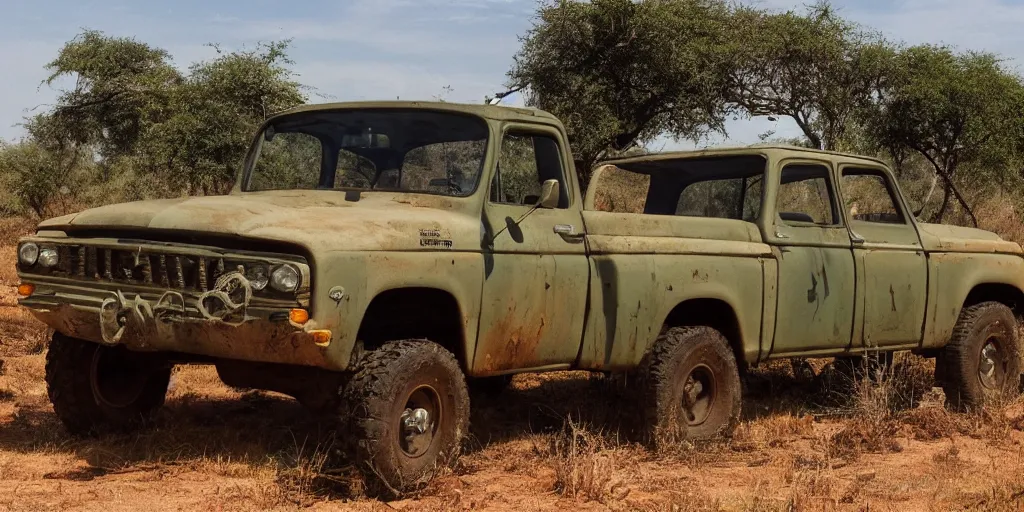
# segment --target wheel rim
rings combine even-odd
[[[429,386],[420,386],[412,391],[406,401],[404,410],[400,416],[398,424],[398,442],[401,449],[407,456],[414,458],[422,456],[430,450],[442,420],[443,413],[440,402],[440,398],[436,390]]]
[[[90,385],[95,398],[99,404],[113,408],[121,408],[128,407],[139,399],[143,392],[149,372],[138,362],[131,362],[127,356],[127,352],[123,350],[100,347],[94,353],[92,358],[90,376]]]
[[[709,417],[713,409],[717,393],[717,385],[713,371],[707,365],[700,365],[693,368],[687,376],[684,384],[682,400],[682,408],[684,416],[689,426],[695,426],[703,424]]]
[[[999,341],[995,338],[989,338],[983,346],[980,352],[978,370],[979,378],[983,386],[989,389],[997,390],[1001,390],[1005,380],[1006,368],[1006,362],[1000,349]]]

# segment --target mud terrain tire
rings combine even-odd
[[[46,357],[45,375],[48,396],[58,417],[71,434],[80,436],[131,430],[144,424],[164,402],[172,369],[163,358],[156,354],[136,353],[121,347],[109,347],[55,333],[50,343]]]
[[[441,346],[426,340],[391,341],[371,352],[359,364],[359,368],[342,392],[342,413],[347,426],[350,452],[366,480],[368,492],[372,495],[397,495],[417,488],[429,481],[438,471],[453,464],[457,458],[469,424],[469,399],[465,378],[455,357]]]
[[[682,439],[703,440],[730,433],[738,422],[741,409],[741,387],[738,368],[735,357],[725,337],[718,331],[709,327],[670,328],[659,337],[642,365],[640,378],[645,440],[654,447],[665,446]]]
[[[937,372],[946,395],[946,403],[949,408],[960,411],[974,410],[987,404],[1009,397],[1017,391],[1020,381],[1020,352],[1017,333],[1017,323],[1013,312],[1005,305],[995,302],[986,302],[963,309],[956,324],[950,341],[938,356],[937,366],[941,366],[941,372]]]

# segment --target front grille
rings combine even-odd
[[[186,291],[208,291],[219,276],[240,266],[244,266],[242,262],[229,262],[220,257],[201,257],[149,250],[100,248],[81,245],[58,245],[59,265],[51,272],[55,276],[142,285],[150,285]]]

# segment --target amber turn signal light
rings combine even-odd
[[[314,330],[309,332],[313,339],[314,343],[318,346],[322,347],[326,347],[330,345],[332,335],[331,331],[327,330]]]
[[[24,297],[28,297],[32,295],[35,290],[35,285],[28,283],[22,283],[18,285],[17,290],[19,296]]]
[[[309,321],[309,313],[304,309],[292,309],[289,313],[289,320],[294,324],[303,325]]]

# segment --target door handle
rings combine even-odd
[[[564,237],[569,238],[582,238],[583,234],[576,232],[574,226],[569,224],[556,224],[553,228],[553,232]]]
[[[790,238],[790,236],[784,233],[777,231],[775,233],[776,238],[782,239],[786,239]]]
[[[852,244],[857,245],[864,245],[866,241],[863,237],[856,233],[852,231],[850,231],[851,240]]]

